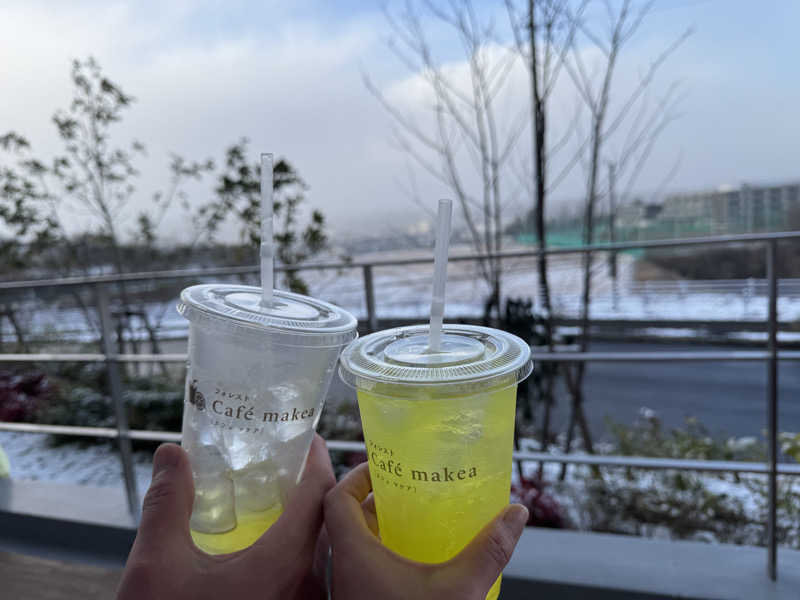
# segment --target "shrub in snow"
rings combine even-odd
[[[45,373],[35,372],[18,374],[9,372],[0,372],[0,421],[14,422],[19,421],[31,421],[35,419],[42,405],[51,395],[49,381]]]
[[[562,529],[566,527],[566,522],[562,508],[553,496],[549,495],[545,490],[548,484],[537,477],[523,477],[519,477],[519,482],[512,483],[511,492],[511,501],[523,504],[529,512],[528,526],[533,526]]]

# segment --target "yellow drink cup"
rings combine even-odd
[[[378,332],[351,343],[342,354],[339,372],[344,381],[356,387],[366,445],[381,540],[386,547],[409,559],[430,563],[441,563],[453,557],[509,503],[517,383],[531,372],[530,348],[519,338],[498,330],[464,325],[445,325],[440,352],[428,352],[427,326],[407,327]],[[497,599],[500,587],[499,577],[486,598]]]

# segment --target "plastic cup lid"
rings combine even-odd
[[[275,334],[299,335],[312,338],[320,345],[340,345],[351,341],[356,335],[357,320],[352,314],[332,304],[306,296],[274,289],[272,306],[261,307],[261,288],[251,286],[220,284],[205,284],[185,288],[181,293],[181,301],[178,305],[178,312],[191,321],[198,319],[210,319],[221,322],[228,326],[245,328],[250,332],[261,330]]]
[[[483,383],[490,385],[500,379],[511,385],[525,379],[532,371],[530,346],[518,337],[500,330],[478,326],[445,324],[439,352],[430,352],[428,348],[428,325],[395,328],[371,334],[350,343],[344,350],[340,358],[340,375],[345,382],[354,387],[368,389],[381,384],[432,385],[438,386],[450,384]]]

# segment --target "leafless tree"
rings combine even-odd
[[[98,247],[110,249],[110,262],[115,273],[123,273],[126,269],[122,243],[124,214],[135,194],[138,171],[135,166],[135,158],[144,152],[144,146],[137,141],[125,146],[116,146],[112,127],[121,120],[134,99],[106,77],[95,59],[73,60],[71,72],[73,95],[69,108],[55,112],[53,119],[63,148],[52,160],[46,161],[31,154],[28,141],[12,131],[0,136],[0,149],[13,150],[16,157],[16,166],[4,166],[0,172],[0,199],[16,206],[37,207],[36,221],[40,229],[29,244],[41,250],[57,243],[63,250],[49,266],[67,275],[77,268],[88,275],[90,266],[81,254],[81,248],[89,239],[95,252]],[[167,192],[154,195],[153,210],[139,213],[137,241],[152,245],[161,219],[176,199],[183,199],[181,186],[188,178],[196,178],[213,167],[211,163],[188,162],[174,156],[170,166],[171,181]],[[124,328],[130,330],[129,340],[135,354],[139,351],[132,324],[133,319],[139,319],[147,332],[153,353],[160,353],[159,342],[144,303],[137,307],[124,282],[118,286],[121,308],[117,323],[119,352],[124,353]],[[95,220],[74,243],[62,220],[65,213],[89,215]],[[94,326],[91,311],[77,289],[72,292],[76,305],[84,312],[89,328]],[[0,215],[7,222],[12,217],[18,221],[20,216],[5,210]],[[168,373],[165,363],[158,363],[164,375]]]
[[[428,0],[419,5],[408,0],[398,13],[385,11],[392,33],[389,47],[410,72],[422,78],[432,99],[432,128],[419,124],[413,117],[388,99],[366,75],[365,85],[393,118],[397,143],[420,169],[448,188],[457,202],[474,250],[478,253],[496,254],[502,250],[503,223],[502,214],[507,198],[502,186],[511,156],[528,123],[527,110],[521,110],[502,128],[496,103],[507,88],[510,75],[518,57],[514,49],[498,40],[492,22],[483,22],[471,0],[452,0],[438,5]],[[462,79],[452,70],[446,69],[434,55],[422,15],[444,26],[456,35],[466,60],[468,75]],[[484,317],[487,321],[495,309],[499,318],[501,276],[501,262],[497,257],[480,261],[480,275],[492,290],[484,307]],[[469,180],[476,172],[480,183],[475,194]]]
[[[580,42],[573,44],[563,64],[588,112],[588,136],[580,145],[575,157],[586,165],[587,176],[583,231],[583,244],[593,245],[597,204],[600,197],[600,169],[606,157],[611,160],[608,142],[611,137],[622,138],[620,154],[613,159],[615,179],[619,180],[628,175],[628,190],[634,185],[660,134],[675,117],[676,85],[671,86],[663,98],[653,105],[648,101],[651,85],[660,67],[690,34],[691,30],[685,31],[662,51],[641,75],[632,92],[612,111],[613,82],[620,54],[639,29],[654,6],[652,1],[635,6],[633,0],[624,0],[616,6],[609,0],[602,1],[609,22],[600,33],[584,19],[579,19]],[[593,452],[592,436],[583,406],[583,380],[586,364],[579,363],[567,372],[566,381],[572,400],[565,450],[569,452],[577,426],[580,432],[585,450]],[[583,273],[580,316],[581,332],[579,340],[580,350],[586,352],[590,337],[590,313],[592,252],[583,254],[582,269]],[[599,54],[601,66],[596,77],[591,74],[585,63],[584,51],[590,47]]]
[[[572,128],[568,128],[560,140],[553,145],[548,138],[548,125],[549,103],[565,61],[566,54],[572,46],[580,19],[589,1],[583,0],[572,13],[569,0],[527,0],[527,6],[520,11],[512,0],[506,0],[506,6],[517,49],[524,60],[530,81],[530,107],[532,126],[532,163],[535,228],[540,252],[537,259],[539,294],[541,299],[545,344],[550,352],[554,351],[553,314],[547,270],[548,258],[544,251],[546,247],[546,198],[549,191],[548,165],[551,155],[564,145],[572,133]],[[544,411],[541,430],[541,443],[544,448],[549,443],[551,415],[555,377],[557,373],[555,364],[545,364],[540,370],[540,390]]]

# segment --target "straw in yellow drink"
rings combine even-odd
[[[465,325],[443,325],[447,256],[452,204],[444,199],[439,204],[430,325],[400,328],[374,333],[349,344],[342,353],[339,372],[344,381],[357,389],[381,540],[390,549],[407,558],[429,563],[443,562],[453,557],[508,504],[517,384],[531,373],[530,348],[522,339],[499,330]],[[486,595],[489,600],[498,598],[500,577]]]

